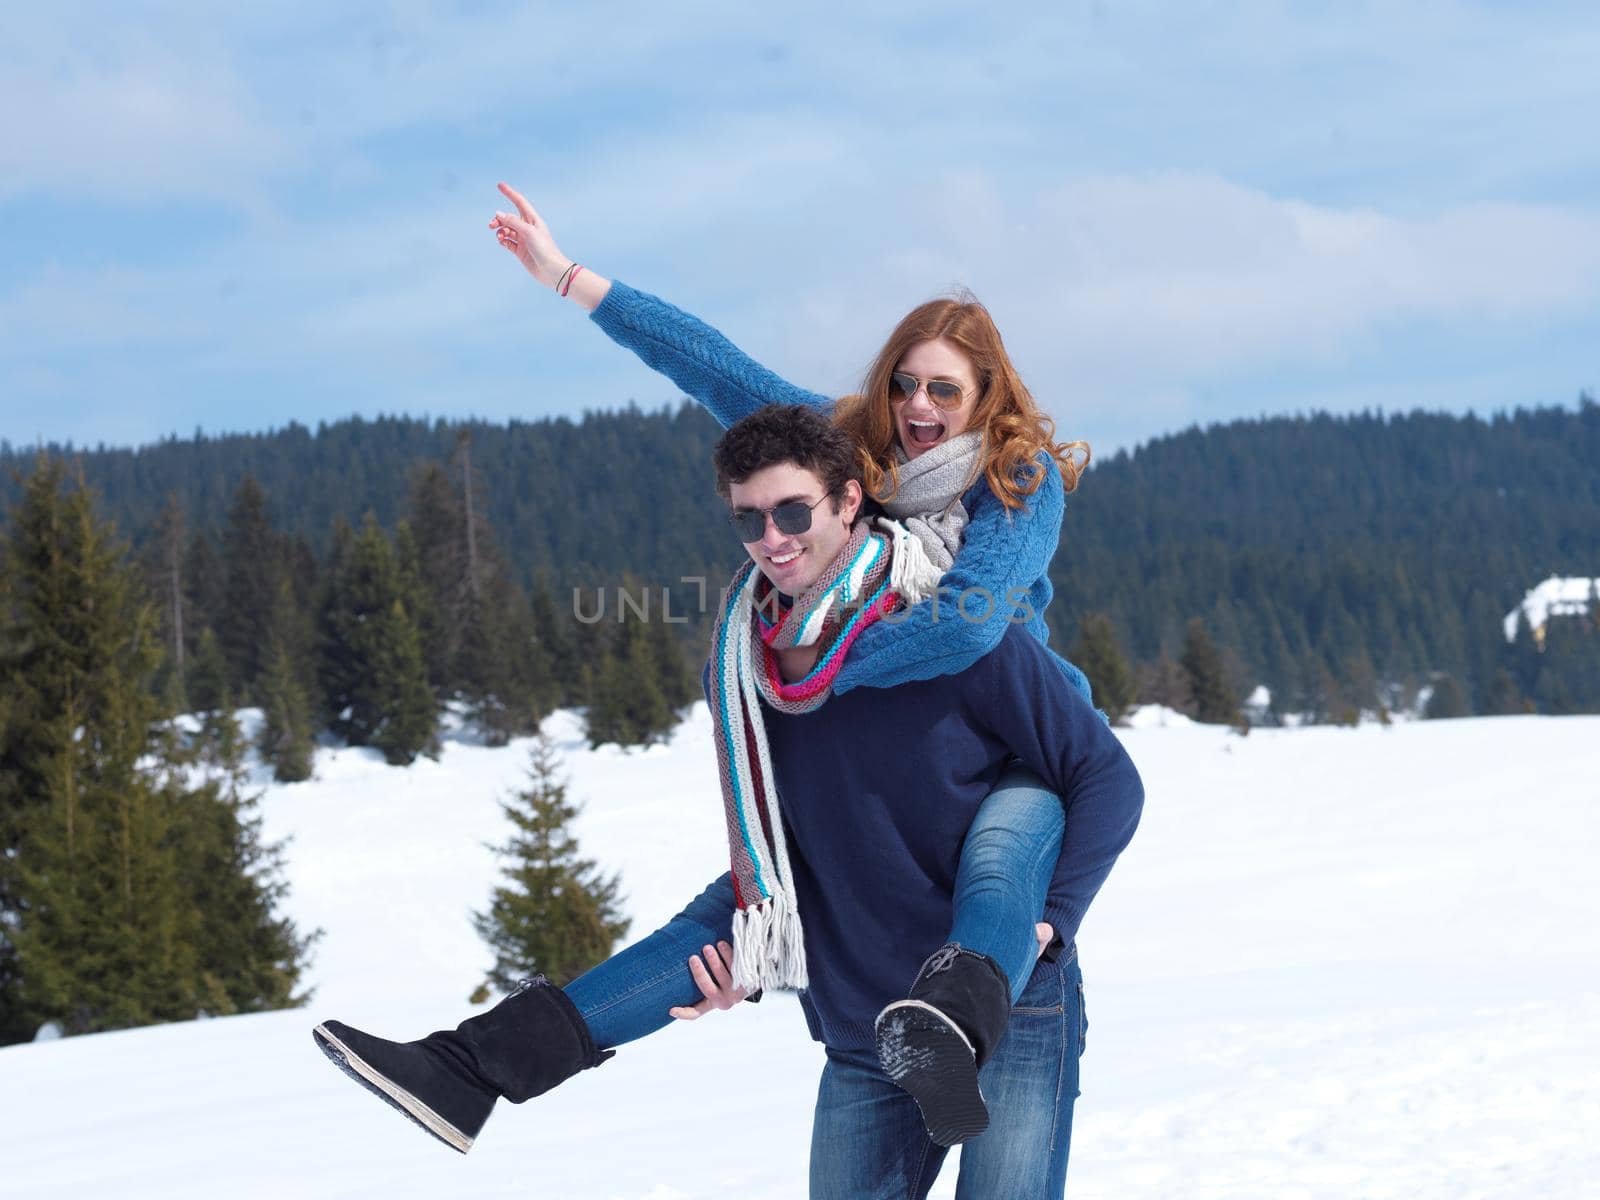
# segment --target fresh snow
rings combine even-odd
[[[1503,623],[1506,641],[1515,642],[1519,614],[1525,615],[1530,629],[1538,630],[1543,627],[1551,616],[1582,615],[1588,613],[1594,587],[1600,586],[1600,579],[1578,578],[1550,576],[1526,593],[1520,604],[1504,617]]]
[[[1069,1179],[1074,1200],[1594,1197],[1600,1166],[1600,790],[1595,771],[1600,717],[1513,717],[1237,733],[1148,712],[1124,736],[1149,792],[1143,827],[1088,917],[1080,939],[1090,1024]],[[336,1072],[312,1046],[311,1024],[333,1016],[379,1033],[411,1038],[460,1019],[488,961],[469,921],[497,878],[491,844],[508,833],[498,800],[524,776],[526,743],[496,750],[455,737],[438,760],[392,769],[366,749],[322,749],[314,781],[265,790],[267,833],[287,838],[294,918],[326,930],[311,973],[318,995],[305,1010],[209,1020],[0,1049],[0,1194],[5,1200],[338,1197],[783,1198],[804,1197],[811,1103],[822,1057],[788,996],[672,1027],[543,1098],[497,1112],[467,1158],[437,1144]],[[622,874],[636,934],[646,934],[724,867],[724,838],[708,718],[699,705],[668,747],[588,751],[570,713],[549,720],[584,812],[576,828],[586,854]],[[953,1160],[933,1195],[954,1195]]]

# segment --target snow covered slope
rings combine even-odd
[[[1150,792],[1144,826],[1086,921],[1081,941],[1090,1025],[1069,1181],[1075,1199],[1595,1197],[1600,1170],[1600,755],[1600,718],[1516,717],[1250,734],[1179,724],[1124,734]],[[307,1011],[207,1021],[0,1049],[0,1197],[51,1198],[540,1196],[570,1198],[802,1197],[818,1052],[786,997],[668,1030],[545,1098],[499,1111],[466,1159],[433,1142],[336,1073],[311,1046],[310,1024],[329,1015],[404,1038],[458,1021],[487,963],[468,916],[484,903],[496,869],[485,844],[505,836],[496,798],[520,780],[525,752],[450,742],[442,759],[396,770],[364,750],[320,753],[315,781],[269,789],[264,806],[271,834],[295,837],[289,855],[295,917],[327,929],[313,971],[319,994]],[[578,831],[587,854],[622,872],[637,933],[647,932],[723,868],[723,836],[706,713],[701,706],[669,746],[636,753],[584,750],[571,716],[551,718],[584,812]],[[954,1195],[953,1162],[933,1194]]]

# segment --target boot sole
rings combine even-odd
[[[429,1106],[373,1068],[323,1025],[318,1024],[313,1032],[315,1042],[326,1057],[352,1080],[390,1105],[428,1133],[464,1155],[471,1149],[474,1139],[465,1134],[435,1112]]]
[[[936,1008],[919,1000],[902,1000],[885,1007],[875,1022],[875,1039],[880,1063],[891,1081],[911,1095],[921,1111],[930,1138],[940,1146],[952,1147],[978,1136],[988,1128],[989,1116],[981,1091],[973,1048],[960,1029]]]

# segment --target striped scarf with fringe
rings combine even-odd
[[[736,908],[733,925],[733,982],[749,991],[807,987],[804,941],[762,712],[762,701],[782,713],[804,713],[819,707],[831,693],[831,686],[855,637],[899,603],[892,571],[895,538],[871,531],[866,521],[857,521],[846,544],[829,568],[785,610],[775,589],[752,561],[744,563],[728,588],[712,639],[709,698],[729,837]],[[786,684],[778,671],[777,651],[805,645],[821,646],[815,667],[801,680]]]

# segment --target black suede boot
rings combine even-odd
[[[875,1032],[879,1060],[889,1078],[916,1099],[932,1141],[949,1148],[985,1131],[989,1118],[978,1080],[978,1071],[990,1059],[1004,1032],[1010,1015],[1010,985],[1005,973],[992,958],[950,943],[925,960],[907,999],[888,1004],[876,1019]]]
[[[406,1115],[429,1133],[466,1154],[501,1096],[517,1104],[551,1089],[579,1071],[599,1064],[615,1052],[598,1052],[584,1020],[566,994],[540,975],[521,982],[518,990],[485,1013],[462,1022],[454,1031],[438,1031],[419,1041],[398,1043],[378,1038],[332,1019],[314,1027],[314,1040],[323,1053],[355,1081]]]

